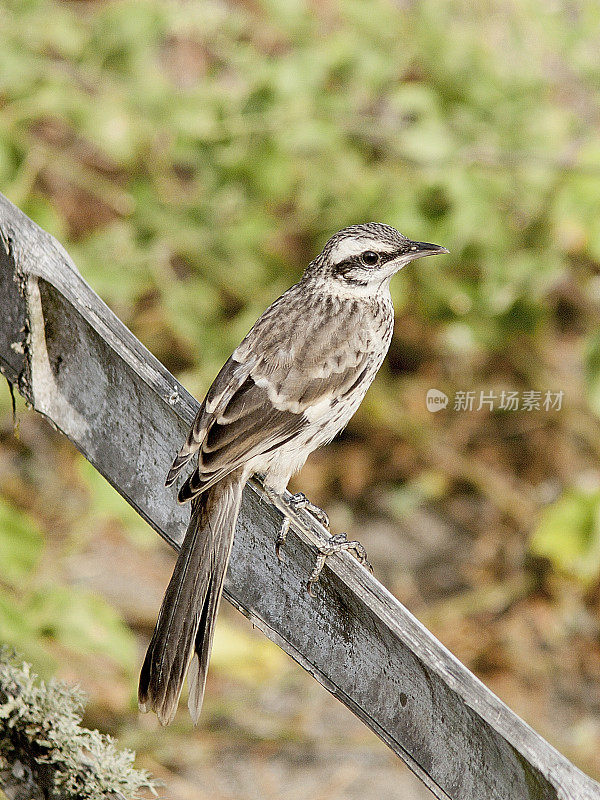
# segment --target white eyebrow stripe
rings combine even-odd
[[[372,250],[379,253],[391,253],[396,249],[393,245],[379,241],[375,241],[369,238],[354,238],[348,237],[336,244],[331,253],[331,259],[333,263],[339,263],[346,260],[352,256],[356,256],[368,250]]]

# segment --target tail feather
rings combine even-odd
[[[188,709],[195,725],[198,721],[203,701],[209,659],[211,650],[214,631],[214,624],[222,587],[222,583],[217,592],[209,591],[204,604],[194,645],[194,650],[188,673]]]
[[[166,591],[157,622],[141,671],[138,694],[141,711],[154,710],[162,724],[168,724],[175,715],[185,676],[193,657],[194,665],[190,672],[190,710],[196,722],[201,708],[216,616],[234,535],[244,482],[240,469],[225,478],[193,500],[190,522],[169,584]]]
[[[201,710],[214,632],[214,628],[233,540],[233,530],[229,541],[224,536],[221,541],[221,552],[216,554],[217,558],[214,567],[213,577],[203,604],[195,639],[193,652],[188,674],[188,707],[194,723],[197,724]],[[239,502],[234,516],[237,517]],[[235,529],[235,519],[231,528]]]

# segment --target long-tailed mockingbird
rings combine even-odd
[[[312,450],[332,440],[354,414],[381,365],[391,341],[394,315],[389,286],[391,277],[407,263],[423,256],[448,252],[444,247],[410,240],[388,225],[372,223],[350,226],[332,236],[301,278],[264,312],[218,374],[204,400],[186,441],[170,468],[166,483],[170,485],[196,454],[199,464],[179,489],[179,502],[191,501],[191,519],[165,596],[140,675],[139,700],[141,710],[154,709],[163,725],[173,720],[185,676],[189,666],[189,709],[195,723],[200,715],[215,621],[244,486],[250,476],[258,473],[269,496],[282,495],[291,476],[302,467]],[[327,517],[299,494],[296,499],[326,523]],[[349,545],[339,534],[321,555]],[[289,523],[285,523],[277,547],[281,544]]]

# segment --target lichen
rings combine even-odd
[[[135,799],[141,797],[140,790],[149,790],[156,795],[155,786],[148,773],[133,767],[135,754],[128,750],[119,750],[111,737],[96,731],[87,730],[81,726],[84,696],[80,689],[57,680],[41,681],[31,670],[30,665],[20,662],[5,648],[0,648],[0,781],[10,775],[11,785],[18,781],[19,775],[40,787],[44,797],[79,800],[102,797]]]

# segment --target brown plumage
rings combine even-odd
[[[162,724],[168,724],[174,717],[186,672],[190,670],[189,708],[196,723],[202,702],[216,615],[233,540],[233,535],[244,482],[240,470],[231,473],[209,491],[199,495],[193,499],[190,523],[180,551],[172,577],[166,591],[157,622],[141,671],[138,697],[141,710],[155,709]]]
[[[393,330],[393,310],[388,281],[405,263],[425,255],[448,252],[440,246],[411,241],[389,226],[371,223],[344,229],[330,239],[321,254],[310,264],[302,278],[265,311],[217,375],[205,398],[187,438],[169,472],[166,485],[171,484],[195,455],[199,462],[178,493],[179,502],[193,501],[190,523],[164,600],[140,676],[139,699],[142,710],[154,709],[165,725],[174,716],[187,669],[191,662],[189,708],[196,722],[200,712],[215,620],[235,528],[243,487],[251,474],[261,474],[268,493],[282,494],[289,480],[315,448],[328,442],[344,427],[360,403],[387,353]]]

